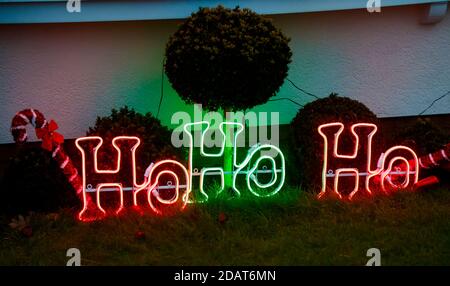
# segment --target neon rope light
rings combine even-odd
[[[339,180],[341,172],[342,173],[354,173],[355,175],[355,186],[352,192],[350,193],[349,198],[350,200],[358,190],[359,188],[359,182],[358,169],[354,168],[340,168],[336,170],[336,176],[334,182],[334,191],[338,196],[341,200],[342,199],[342,195],[338,192]]]
[[[78,216],[81,221],[89,221],[98,219],[107,215],[107,211],[102,207],[100,193],[106,191],[118,191],[120,198],[119,206],[113,214],[120,214],[124,208],[124,191],[132,191],[133,207],[140,211],[138,196],[142,191],[146,191],[146,201],[153,212],[159,215],[164,214],[166,206],[172,206],[180,202],[180,210],[184,209],[188,203],[207,201],[209,197],[204,188],[204,180],[206,175],[220,175],[221,187],[218,194],[224,190],[224,169],[218,166],[198,168],[193,168],[194,138],[187,128],[206,125],[206,129],[202,130],[200,141],[200,157],[206,157],[223,158],[225,146],[225,129],[227,125],[237,127],[238,131],[234,134],[233,143],[233,191],[240,196],[241,190],[237,183],[237,175],[245,175],[245,181],[249,191],[256,196],[260,197],[273,195],[280,191],[285,181],[285,162],[284,155],[278,147],[268,144],[256,144],[249,149],[245,159],[241,162],[237,163],[237,138],[244,129],[243,123],[226,122],[220,123],[220,131],[222,135],[219,152],[213,153],[206,153],[204,147],[204,137],[210,126],[209,122],[204,121],[199,122],[186,124],[183,128],[189,138],[189,164],[188,169],[179,162],[174,160],[163,160],[149,166],[144,177],[143,183],[138,183],[136,169],[136,152],[141,142],[139,138],[132,136],[118,136],[111,141],[117,155],[112,169],[98,169],[98,151],[103,144],[103,139],[97,136],[83,137],[77,139],[75,143],[82,156],[82,183],[83,207]],[[122,167],[122,152],[117,143],[122,142],[131,142],[129,152],[131,160],[133,187],[124,187],[122,182],[113,182],[109,179],[94,186],[87,183],[87,174],[91,176],[116,175],[120,172],[125,171]],[[192,179],[196,176],[200,176],[199,191],[203,199],[191,200],[190,195],[193,189]],[[159,180],[162,175],[170,175],[176,184],[168,186],[159,186]],[[272,177],[269,183],[260,183],[256,174],[260,173],[271,173]],[[158,191],[163,189],[174,189],[174,195],[169,199],[163,199]],[[271,170],[257,170],[263,159],[271,162]],[[88,152],[93,158],[93,170],[87,170],[86,165]],[[272,151],[276,156],[258,155],[261,151]],[[96,201],[94,205],[88,194],[92,192],[96,192]],[[86,150],[87,143],[94,145],[93,150]],[[259,192],[256,188],[260,190],[270,189],[268,193]],[[252,159],[256,162],[251,165]]]
[[[410,176],[414,175],[413,184],[417,183],[419,174],[419,161],[414,151],[410,148],[403,146],[393,146],[380,156],[378,167],[372,170],[372,141],[373,137],[377,131],[377,125],[369,123],[363,123],[353,124],[350,129],[355,142],[353,150],[351,154],[340,154],[338,149],[340,137],[344,129],[344,124],[340,122],[334,122],[321,125],[318,128],[318,132],[324,140],[322,176],[322,184],[320,193],[318,194],[318,198],[322,198],[330,188],[340,199],[344,199],[339,189],[339,177],[352,175],[355,179],[355,186],[353,190],[347,197],[350,201],[359,192],[360,176],[365,176],[364,190],[369,194],[373,193],[370,187],[370,183],[375,176],[380,176],[381,188],[383,192],[388,193],[387,185],[394,189],[404,189],[411,185]],[[365,129],[370,131],[366,139],[366,161],[364,173],[356,168],[350,167],[336,169],[334,173],[330,168],[330,162],[335,162],[337,159],[349,163],[355,162],[359,154],[360,144],[360,136],[356,129]],[[410,164],[408,160],[400,155],[388,160],[386,169],[386,159],[391,153],[399,151],[410,154],[413,158],[414,164]],[[404,183],[399,184],[395,183],[392,179],[394,175],[405,175]],[[403,163],[403,168],[397,167],[397,169],[406,169],[403,171],[392,172],[395,163],[399,161]],[[339,129],[334,133],[332,137],[324,131],[336,129]],[[333,178],[333,183],[331,187],[327,184],[329,177]],[[414,167],[414,171],[410,170]],[[330,146],[332,148],[330,153]]]
[[[103,144],[103,138],[96,136],[78,138],[75,143],[82,156],[83,209],[79,212],[79,219],[85,221],[94,220],[108,215],[101,203],[101,192],[108,191],[119,192],[120,199],[119,206],[113,214],[120,214],[124,208],[124,191],[132,191],[133,208],[140,209],[138,196],[143,190],[146,194],[146,203],[154,213],[161,215],[165,213],[166,208],[179,204],[178,208],[183,211],[188,203],[205,202],[210,198],[204,187],[205,176],[209,175],[220,176],[220,189],[217,194],[224,190],[224,169],[219,166],[197,167],[195,161],[204,158],[223,158],[226,139],[225,127],[231,126],[237,130],[233,134],[233,154],[232,189],[238,197],[246,185],[249,192],[258,197],[273,196],[281,190],[285,181],[285,157],[278,147],[268,144],[256,144],[249,148],[244,159],[238,163],[237,156],[237,139],[244,129],[244,125],[236,122],[224,122],[220,124],[221,142],[218,152],[205,152],[204,138],[210,127],[210,123],[205,121],[186,124],[183,129],[189,139],[189,160],[187,168],[176,160],[164,160],[151,164],[144,175],[143,183],[138,183],[136,169],[136,151],[141,142],[139,138],[132,136],[118,136],[111,141],[117,155],[112,169],[98,169],[98,151]],[[392,190],[404,189],[418,182],[420,161],[412,149],[404,146],[393,146],[381,155],[376,168],[372,169],[372,140],[377,130],[377,126],[370,123],[353,124],[350,129],[355,143],[350,154],[342,154],[339,149],[340,137],[344,131],[344,123],[334,122],[318,126],[318,132],[323,139],[324,149],[323,148],[322,185],[318,198],[322,198],[330,189],[341,199],[351,199],[362,189],[368,194],[373,194],[370,183],[379,181],[382,191],[387,194]],[[122,182],[115,182],[111,179],[105,180],[93,187],[87,183],[87,152],[93,156],[93,169],[88,173],[92,176],[116,175],[123,170],[122,165],[122,154],[118,142],[131,142],[129,152],[131,160],[133,187],[124,187]],[[355,177],[354,188],[345,198],[342,193],[339,186],[340,177]],[[192,130],[199,126],[201,132],[198,158],[194,156],[194,138]],[[191,197],[194,189],[193,178],[199,176],[199,185],[198,192],[202,198]],[[160,186],[159,182],[162,175],[173,177],[174,184]],[[162,189],[175,189],[170,199],[164,198],[159,194]],[[350,166],[333,170],[329,166],[337,161],[344,162]],[[260,173],[272,174],[269,182],[263,183],[257,178]],[[366,163],[363,171],[351,165],[362,159]],[[263,161],[270,161],[270,169],[262,170],[258,169]],[[95,205],[87,194],[93,192],[97,193]],[[360,144],[366,148],[366,157],[361,159]],[[237,184],[239,175],[245,176],[245,184]],[[361,138],[361,130],[369,131],[366,138]],[[86,143],[94,144],[93,150],[86,150]],[[432,165],[436,163],[435,157],[427,156]],[[271,151],[271,156],[259,154],[265,151]],[[439,160],[448,158],[441,151]],[[408,161],[405,157],[406,152],[414,159]],[[404,176],[403,182],[398,181]],[[359,185],[364,181],[363,188]],[[328,185],[331,179],[333,184]],[[395,156],[396,153],[404,154]]]
[[[407,188],[410,184],[410,175],[414,175],[413,184],[415,184],[418,182],[419,174],[419,161],[417,156],[415,152],[411,148],[404,146],[394,146],[389,149],[382,155],[381,160],[379,172],[381,173],[381,188],[383,192],[387,193],[385,181],[387,181],[392,188],[397,189],[403,189]],[[393,167],[393,163],[397,161],[402,161],[406,173],[405,176],[405,182],[400,185],[394,183],[389,175]],[[412,155],[414,164],[411,167],[410,161],[403,157],[397,156],[391,159],[388,164],[388,168],[385,170],[386,159],[392,152],[400,150],[405,151]],[[414,171],[411,170],[413,166]]]
[[[97,143],[93,149],[94,165],[94,174],[98,175],[105,174],[118,174],[122,168],[122,152],[117,144],[119,140],[126,141],[135,141],[130,150],[131,153],[133,185],[132,189],[133,193],[133,204],[137,207],[137,195],[143,189],[148,188],[148,202],[151,209],[158,214],[162,214],[161,210],[157,208],[153,202],[151,194],[156,194],[156,200],[165,205],[175,204],[179,197],[179,179],[175,172],[166,170],[155,173],[158,167],[172,164],[181,169],[185,177],[186,185],[189,185],[189,176],[187,171],[183,165],[176,161],[172,160],[164,160],[155,164],[149,174],[148,178],[141,184],[137,184],[136,163],[136,151],[140,144],[140,139],[132,136],[120,136],[116,137],[112,140],[112,144],[117,153],[116,165],[114,169],[100,170],[98,167],[98,150],[103,144],[103,138],[96,136],[78,138],[75,143],[82,155],[82,172],[83,194],[83,208],[78,215],[80,220],[87,221],[95,220],[107,214],[101,203],[101,198],[100,194],[102,190],[109,187],[113,187],[119,189],[120,201],[120,205],[114,214],[119,214],[124,207],[124,200],[122,183],[114,182],[99,183],[95,188],[96,196],[96,209],[93,211],[100,211],[101,215],[85,214],[89,209],[93,209],[89,202],[87,195],[89,188],[86,182],[86,177],[87,173],[86,166],[86,153],[85,146],[81,146],[81,142],[86,142]],[[161,198],[157,192],[155,192],[159,177],[164,174],[171,174],[176,181],[175,198],[171,200],[165,200]],[[186,194],[183,195],[182,209],[184,209],[190,188],[186,188]]]
[[[155,180],[155,183],[150,186],[147,195],[148,202],[150,206],[154,212],[161,215],[162,211],[157,207],[155,205],[153,202],[152,197],[156,197],[157,201],[163,204],[168,205],[174,204],[178,200],[179,194],[179,180],[176,174],[176,173],[173,172],[169,170],[164,170],[166,171],[159,172]],[[157,184],[159,177],[164,174],[170,174],[175,180],[175,195],[171,198],[173,199],[168,200],[161,198],[159,193],[157,190]],[[186,204],[183,204],[183,209],[185,205]]]
[[[357,128],[364,128],[371,130],[368,136],[367,149],[366,168],[365,170],[368,174],[365,181],[365,191],[370,194],[373,192],[370,189],[370,178],[377,174],[375,171],[371,170],[372,138],[377,131],[377,127],[375,124],[365,123],[360,123],[352,125],[351,132],[355,140],[355,145],[351,155],[347,155],[339,154],[338,149],[340,136],[344,130],[344,124],[339,122],[332,123],[324,124],[318,127],[318,131],[324,140],[324,151],[322,175],[322,188],[317,198],[321,198],[327,191],[327,176],[329,162],[332,158],[329,157],[329,137],[324,133],[323,129],[330,129],[335,127],[339,127],[339,129],[334,135],[332,156],[335,158],[345,159],[350,160],[350,159],[355,160],[358,154],[360,138],[356,131]],[[339,174],[343,172],[336,172],[335,183],[334,181],[333,191],[337,194],[339,198],[343,198],[338,189]],[[359,176],[356,176],[355,189],[350,193],[349,197],[350,201],[357,192],[358,192]],[[353,168],[352,173],[355,169],[358,175],[359,170]],[[350,169],[346,168],[347,172]]]
[[[225,184],[224,179],[224,173],[223,168],[215,167],[211,167],[209,168],[202,168],[200,176],[200,191],[206,198],[207,199],[209,198],[208,194],[205,192],[204,187],[204,177],[208,172],[212,174],[215,174],[212,172],[217,171],[221,178],[221,188],[217,194],[218,196],[224,189]],[[202,202],[204,201],[200,201],[198,202]]]
[[[182,172],[184,176],[185,184],[185,192],[182,196],[181,211],[185,208],[187,203],[190,191],[190,177],[188,172],[184,166],[177,161],[173,160],[164,160],[156,163],[151,170],[148,177],[147,187],[147,198],[149,205],[154,212],[160,215],[163,215],[163,210],[159,209],[153,201],[152,198],[154,197],[160,203],[167,206],[175,204],[178,200],[180,196],[180,179],[176,173],[172,170],[170,165],[173,165],[179,168]],[[170,174],[174,178],[175,182],[175,194],[173,198],[169,200],[164,199],[160,197],[157,187],[160,176],[164,174]],[[137,195],[141,188],[134,192],[134,203],[137,207]],[[165,167],[163,171],[155,172],[159,166]]]
[[[101,189],[107,187],[116,187],[119,189],[120,199],[120,205],[118,209],[116,210],[116,214],[118,214],[123,210],[123,206],[124,202],[122,185],[117,183],[103,183],[99,184],[98,184],[96,193],[97,197],[97,206],[100,211],[104,214],[106,214],[106,211],[102,208],[101,204],[100,195]]]
[[[103,170],[98,169],[98,150],[103,144],[103,139],[98,136],[92,136],[88,137],[83,137],[76,139],[75,144],[82,154],[82,175],[83,197],[83,208],[78,215],[80,220],[88,221],[97,219],[95,215],[84,215],[89,207],[89,202],[86,191],[86,152],[83,146],[80,145],[81,142],[93,143],[97,141],[97,143],[93,149],[94,163],[94,174],[117,174],[121,169],[122,154],[117,142],[120,141],[135,141],[135,144],[131,147],[132,171],[133,183],[134,187],[140,187],[141,185],[137,184],[136,175],[136,171],[135,156],[136,150],[140,144],[140,140],[138,137],[130,136],[120,136],[116,137],[112,140],[112,144],[117,153],[116,165],[115,169]],[[122,184],[115,182],[100,183],[96,188],[97,198],[96,202],[97,210],[100,210],[105,216],[106,212],[101,205],[100,195],[101,189],[105,187],[118,186],[121,199],[119,209],[115,212],[118,213],[123,209],[123,193]]]
[[[226,134],[225,129],[227,125],[238,128],[234,133],[233,144],[233,169],[232,188],[236,195],[240,196],[241,192],[237,183],[237,176],[240,174],[246,174],[246,184],[249,191],[256,196],[261,197],[272,196],[279,192],[284,184],[285,178],[285,159],[283,154],[279,148],[273,145],[267,144],[258,144],[251,147],[248,151],[246,158],[240,163],[237,162],[237,141],[238,137],[244,129],[244,125],[237,122],[222,122],[219,126],[220,132],[222,136],[219,152],[215,153],[207,153],[204,149],[204,138],[207,132],[210,127],[210,123],[206,121],[185,124],[183,128],[189,139],[189,172],[192,176],[193,172],[194,148],[194,137],[189,128],[195,129],[196,125],[202,127],[206,124],[206,128],[202,129],[200,140],[200,157],[206,157],[223,158],[226,140],[225,139]],[[263,184],[259,183],[258,179],[254,174],[257,170],[258,164],[263,159],[269,159],[272,163],[272,173],[274,177],[269,184]],[[224,188],[224,171],[222,167],[213,167],[211,168],[203,168],[200,174],[200,193],[203,198],[195,200],[190,199],[188,203],[199,202],[204,202],[208,200],[209,196],[204,190],[204,177],[208,171],[217,171],[221,178],[221,188],[218,193],[222,192]],[[271,151],[276,153],[276,157],[280,156],[280,165],[278,170],[276,162],[273,157],[267,156],[259,156],[254,165],[250,169],[250,162],[260,151]],[[266,189],[275,185],[278,177],[276,173],[280,172],[280,178],[276,187],[272,191],[265,194],[257,192],[250,183],[254,182],[259,189]],[[243,171],[247,166],[250,170],[247,172]],[[191,176],[191,191],[193,189]]]

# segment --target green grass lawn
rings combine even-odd
[[[81,249],[81,265],[365,265],[368,259],[366,251],[373,247],[381,249],[381,265],[450,265],[450,193],[448,189],[433,190],[417,193],[401,193],[390,196],[381,196],[352,203],[341,202],[334,200],[317,201],[312,195],[292,188],[285,188],[277,197],[266,199],[246,196],[239,200],[215,201],[200,205],[190,205],[185,212],[171,217],[141,216],[133,214],[92,223],[82,223],[74,220],[74,211],[62,210],[56,220],[44,214],[34,214],[31,219],[33,234],[30,238],[24,237],[19,231],[9,228],[6,217],[1,217],[0,265],[66,265],[66,249],[74,247]],[[135,239],[135,232],[141,230],[147,235],[145,239]],[[225,223],[220,223],[217,218],[221,212],[229,217]]]

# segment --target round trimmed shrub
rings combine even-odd
[[[316,129],[323,124],[333,122],[342,122],[346,128],[340,139],[339,151],[348,154],[354,147],[355,142],[348,129],[350,125],[363,122],[368,123],[377,123],[377,117],[372,111],[363,104],[355,100],[345,97],[341,97],[336,94],[332,94],[328,97],[319,99],[307,104],[299,110],[297,114],[291,123],[293,140],[294,151],[296,159],[295,164],[291,169],[295,169],[296,174],[292,177],[298,178],[297,183],[301,184],[305,189],[312,191],[319,190],[321,185],[321,178],[323,159],[323,139]],[[358,151],[365,153],[367,151],[363,148]]]
[[[228,9],[221,6],[214,8],[200,8],[198,12],[192,14],[169,39],[166,48],[165,70],[170,82],[182,99],[188,103],[201,103],[205,109],[210,110],[244,110],[266,102],[278,91],[287,75],[288,69],[292,54],[288,44],[290,40],[267,19],[248,9]]]
[[[395,140],[396,144],[400,144],[408,146],[414,149],[417,153],[420,156],[437,151],[445,145],[450,142],[450,132],[442,129],[438,126],[426,118],[419,118],[410,126],[409,126],[397,133]]]

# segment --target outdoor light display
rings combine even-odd
[[[83,209],[79,214],[79,219],[85,221],[94,220],[108,214],[102,206],[100,192],[105,191],[119,191],[120,203],[114,214],[119,214],[124,208],[124,191],[133,191],[133,207],[140,208],[138,197],[139,193],[143,191],[147,193],[147,202],[149,206],[155,213],[160,214],[164,213],[161,207],[180,203],[180,209],[184,209],[187,203],[204,202],[209,198],[204,188],[204,176],[209,175],[220,175],[221,187],[218,193],[222,192],[224,188],[224,172],[222,167],[215,166],[201,168],[194,154],[196,149],[200,149],[200,157],[209,157],[222,159],[225,146],[225,133],[224,129],[226,125],[236,126],[239,130],[234,134],[233,143],[234,157],[233,162],[234,166],[233,177],[233,190],[237,196],[243,191],[236,182],[238,175],[244,175],[247,189],[256,196],[272,196],[282,189],[285,178],[285,160],[281,151],[278,147],[268,144],[258,144],[250,148],[243,162],[237,162],[237,138],[244,128],[241,123],[229,122],[220,123],[220,131],[223,136],[219,153],[205,152],[204,137],[209,128],[209,122],[203,121],[184,125],[184,129],[189,138],[189,165],[187,169],[180,163],[174,160],[163,160],[149,166],[148,173],[144,178],[143,183],[138,183],[138,175],[136,171],[136,152],[141,142],[138,137],[128,136],[117,136],[111,141],[117,154],[116,162],[111,163],[116,167],[109,169],[99,169],[98,164],[98,151],[103,143],[103,138],[96,136],[82,137],[77,139],[75,143],[82,156]],[[126,151],[131,159],[132,172],[131,172],[133,187],[124,187],[124,182],[113,181],[106,179],[93,187],[89,182],[89,176],[95,176],[97,180],[102,176],[127,172],[122,167],[123,150],[120,146],[120,142],[128,142],[131,147]],[[202,127],[207,126],[202,132],[200,138],[200,148],[193,149],[195,145],[193,130],[196,126]],[[201,199],[193,199],[191,195],[196,188],[192,182],[195,175],[200,177],[199,193],[203,195]],[[159,186],[159,178],[165,174],[171,176],[176,184],[163,186]],[[258,173],[272,173],[272,177],[269,183],[260,183],[257,176]],[[175,189],[171,199],[161,198],[160,189]],[[257,170],[262,160],[267,160],[271,162],[272,170]],[[96,192],[96,204],[88,199],[91,192]],[[260,151],[273,152],[275,156],[262,155],[258,157]],[[87,170],[87,160],[93,160],[93,170]],[[264,194],[264,189],[271,189]],[[90,151],[89,146],[95,146]],[[197,164],[201,169],[196,168]],[[97,209],[90,212],[93,208]]]
[[[132,191],[133,205],[136,209],[140,210],[138,196],[141,191],[146,190],[147,192],[146,200],[150,208],[157,214],[163,214],[164,206],[171,205],[181,202],[181,210],[185,207],[190,190],[190,178],[187,170],[182,164],[174,160],[163,160],[153,164],[148,173],[144,175],[143,183],[138,183],[138,175],[136,171],[136,152],[142,142],[138,137],[130,136],[119,136],[114,138],[112,142],[117,154],[115,162],[108,162],[114,165],[114,169],[100,169],[98,166],[98,151],[103,144],[103,138],[96,136],[78,138],[75,143],[82,155],[83,208],[79,215],[80,220],[87,221],[97,219],[107,214],[101,203],[101,192],[106,191],[119,191],[120,203],[114,214],[119,214],[124,208],[124,191]],[[170,175],[175,180],[175,185],[165,187],[175,189],[174,195],[169,199],[162,198],[159,194],[158,189],[164,188],[158,186],[159,177],[166,174]],[[124,152],[128,152],[127,157],[131,159],[131,168],[132,186],[127,188],[125,182],[118,181],[118,174],[122,172],[130,172],[123,167],[123,162]],[[96,193],[95,205],[92,200],[88,200],[89,196],[92,191]],[[91,171],[87,169],[89,159],[93,163]],[[128,143],[129,149],[119,147],[124,143]],[[92,179],[103,181],[98,183],[93,186]],[[180,195],[182,188],[185,191]],[[95,146],[92,151],[91,146]],[[179,173],[183,176],[180,178]]]
[[[381,190],[386,193],[391,189],[404,189],[418,182],[419,172],[419,163],[418,158],[414,151],[410,148],[405,146],[395,146],[390,148],[380,156],[376,168],[372,169],[372,143],[373,137],[377,131],[377,125],[369,123],[363,123],[353,124],[350,129],[355,142],[352,154],[343,154],[339,152],[340,137],[344,130],[344,124],[340,122],[335,122],[320,125],[317,130],[324,140],[322,178],[322,186],[318,198],[322,197],[331,189],[342,200],[343,196],[339,190],[339,177],[352,175],[351,176],[355,177],[354,190],[347,196],[350,201],[356,193],[363,189],[369,194],[374,193],[371,189],[371,184],[379,182]],[[344,161],[350,167],[334,169],[330,169],[330,166],[337,161]],[[352,167],[357,162],[365,162],[365,168],[362,173],[358,168]],[[365,176],[364,185],[360,187],[360,176]],[[361,157],[362,153],[360,149],[366,147],[366,157]],[[412,159],[412,165],[409,160],[405,158],[405,154],[411,155]],[[362,131],[368,132],[367,137],[361,137]],[[401,162],[403,167],[395,167],[394,163],[398,163]],[[402,183],[398,183],[403,175],[404,179]],[[391,158],[391,157],[397,153],[400,155]],[[380,176],[377,181],[376,176]],[[409,180],[412,175],[413,179]],[[391,171],[394,167],[395,171]]]
[[[90,221],[102,218],[109,214],[116,215],[121,214],[128,206],[139,212],[149,209],[160,216],[172,210],[179,211],[185,209],[188,203],[199,203],[206,202],[210,196],[205,187],[205,176],[214,176],[220,180],[220,186],[217,195],[225,191],[224,177],[228,174],[219,164],[223,161],[226,142],[230,142],[233,153],[232,187],[229,191],[237,198],[246,191],[258,197],[269,197],[279,193],[285,182],[285,158],[282,151],[276,146],[269,144],[256,144],[250,147],[241,159],[238,159],[238,137],[243,135],[244,125],[237,122],[223,122],[219,124],[220,143],[215,152],[208,150],[204,140],[206,135],[210,130],[210,122],[204,121],[184,124],[183,130],[188,139],[189,154],[187,166],[175,160],[163,160],[150,164],[144,174],[137,174],[136,158],[142,140],[135,136],[116,136],[112,141],[116,159],[106,163],[108,168],[100,168],[98,151],[103,146],[103,139],[98,136],[83,137],[76,139],[75,144],[81,155],[81,171],[80,175],[62,148],[63,136],[55,132],[58,127],[52,119],[49,123],[39,111],[32,109],[26,109],[16,114],[12,122],[11,131],[16,142],[25,142],[27,138],[26,125],[30,124],[35,128],[38,138],[42,139],[42,147],[50,152],[76,191],[83,205],[78,217],[83,221]],[[357,123],[349,127],[353,141],[352,150],[345,155],[342,149],[341,135],[346,127],[340,121],[319,125],[317,131],[323,139],[323,163],[321,175],[322,182],[318,199],[329,193],[334,193],[341,199],[346,198],[350,200],[360,191],[373,195],[375,188],[385,193],[410,187],[418,183],[420,167],[426,168],[449,160],[449,144],[443,149],[419,159],[411,148],[404,146],[394,146],[385,151],[375,163],[373,156],[373,138],[377,131],[377,125],[370,123]],[[100,195],[105,192],[118,195],[118,205],[112,212],[108,201],[104,201]],[[342,191],[341,180],[346,177],[355,180],[347,195]],[[426,185],[436,181],[436,178],[425,178],[418,185]],[[271,179],[261,180],[260,174],[267,174]],[[171,177],[165,184],[160,184],[163,178]],[[131,195],[128,203],[123,192]],[[362,169],[358,165],[365,164]]]
[[[236,5],[243,1],[110,1],[87,3],[81,14],[38,1],[0,1],[0,15],[8,14],[0,34],[8,39],[0,48],[6,65],[0,72],[3,113],[0,156],[0,250],[0,266],[64,265],[68,267],[89,266],[147,266],[150,270],[172,265],[169,271],[163,270],[161,278],[168,281],[279,281],[287,278],[283,269],[259,269],[263,265],[363,265],[367,266],[412,265],[448,265],[450,217],[450,74],[444,73],[450,62],[444,55],[445,44],[450,44],[450,20],[441,19],[447,4],[430,2],[416,7],[404,1],[383,5],[383,14],[368,16],[365,5],[344,5],[315,1],[314,14],[308,13],[314,1],[298,1],[298,5],[278,5],[276,1],[246,1],[247,9]],[[422,20],[438,15],[431,25]],[[348,41],[349,30],[359,40]],[[256,266],[247,271],[238,265]],[[394,45],[396,53],[383,50]],[[310,24],[298,32],[305,20]],[[50,32],[39,34],[39,26]],[[105,10],[114,12],[104,18]],[[201,264],[209,269],[191,266]]]
[[[440,167],[444,169],[450,170],[450,142],[441,149],[418,158],[418,161],[420,168],[427,169],[435,168]],[[415,188],[419,188],[439,183],[439,178],[433,175],[422,179],[415,184]],[[408,161],[410,166],[414,166],[417,162],[413,160]],[[405,163],[401,165],[398,167],[402,169],[407,168]]]
[[[233,184],[232,188],[236,195],[240,195],[242,190],[237,183],[238,175],[245,175],[245,184],[250,192],[256,196],[261,197],[271,196],[279,192],[284,184],[285,178],[285,159],[281,150],[276,146],[269,144],[256,144],[249,149],[244,160],[238,163],[237,142],[239,135],[244,131],[244,125],[236,122],[224,122],[220,123],[219,128],[222,138],[219,152],[214,153],[205,151],[205,136],[210,127],[210,123],[206,121],[190,123],[184,125],[184,130],[189,139],[189,173],[200,176],[200,192],[203,198],[195,201],[200,202],[207,200],[208,196],[204,189],[204,177],[209,172],[214,172],[213,174],[220,176],[221,182],[221,188],[219,193],[223,191],[224,187],[224,177],[225,173],[222,167],[212,166],[214,167],[203,167],[196,162],[196,158],[208,157],[215,158],[219,162],[223,160],[225,146],[226,126],[236,127],[237,131],[233,135],[233,180]],[[263,184],[258,181],[257,173],[272,173],[271,181]],[[199,126],[202,130],[199,145],[194,142],[195,137],[193,133],[194,128]],[[261,160],[267,160],[271,162],[271,170],[258,170]],[[263,155],[259,155],[260,152],[270,153],[273,156]],[[193,146],[200,146],[198,155],[194,153],[198,151]],[[270,188],[270,192],[262,192],[262,190],[266,190]],[[193,190],[192,179],[190,189]],[[276,158],[279,158],[278,164]],[[206,125],[206,128],[201,128]],[[198,170],[201,170],[199,174]]]

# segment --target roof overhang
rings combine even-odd
[[[0,0],[0,24],[33,23],[93,22],[112,21],[154,20],[173,19],[184,19],[200,7],[212,7],[221,4],[227,7],[233,7],[237,6],[249,8],[260,14],[276,14],[299,13],[342,10],[357,9],[367,9],[368,2],[375,3],[381,3],[381,8],[385,7],[422,4],[429,4],[430,6],[441,5],[439,9],[428,9],[434,13],[432,17],[436,18],[436,11],[442,12],[442,4],[446,9],[448,1],[436,0],[384,0],[380,1],[374,0],[242,0],[238,1],[232,0],[215,1],[211,0],[148,0],[126,1],[115,0],[81,1],[81,12],[68,12],[66,7],[69,1],[53,0]]]

